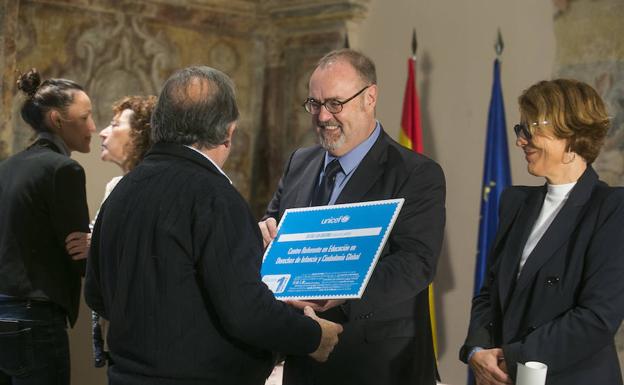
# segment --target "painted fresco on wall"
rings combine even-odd
[[[167,75],[175,66],[177,62],[175,47],[161,34],[153,34],[137,17],[127,17],[122,14],[80,12],[81,16],[64,18],[66,11],[58,8],[39,5],[23,6],[20,15],[17,63],[17,68],[22,71],[31,67],[37,67],[44,77],[62,77],[75,80],[87,90],[93,101],[94,117],[97,127],[105,127],[109,120],[112,103],[123,95],[142,94],[156,94]],[[30,132],[23,122],[15,116],[15,148],[23,148],[30,137]]]
[[[226,72],[235,82],[240,113],[232,151],[224,169],[257,215],[261,215],[276,186],[285,160],[294,148],[316,142],[309,117],[299,106],[307,94],[307,80],[311,69],[321,56],[343,43],[347,20],[356,18],[361,20],[366,12],[365,0],[321,0],[311,3],[288,0],[276,2],[210,0],[210,4],[193,0],[178,0],[174,2],[157,2],[145,0],[129,0],[120,8],[116,0],[72,0],[15,0],[0,4],[0,37],[5,43],[1,48],[0,64],[5,78],[0,83],[4,118],[0,123],[0,159],[24,148],[32,139],[33,133],[21,120],[18,111],[22,101],[14,85],[15,70],[24,71],[36,66],[44,78],[65,77],[84,85],[94,104],[94,117],[99,130],[110,122],[110,103],[126,94],[157,94],[164,80],[177,69],[191,65],[208,65]],[[101,181],[88,175],[103,172],[110,178],[114,170],[105,171],[107,165],[94,171],[87,167],[87,189],[101,190]],[[99,139],[94,137],[92,154],[84,156],[95,161]],[[97,207],[100,198],[90,194],[89,205]]]
[[[253,91],[254,77],[258,72],[248,70],[257,64],[255,55],[241,55],[240,51],[250,51],[251,42],[241,38],[234,38],[204,30],[199,26],[190,27],[118,12],[85,11],[81,8],[33,3],[24,3],[19,11],[16,69],[23,71],[32,67],[37,67],[44,77],[64,77],[74,80],[85,87],[93,102],[95,123],[99,130],[110,122],[111,104],[124,95],[135,95],[158,94],[162,84],[175,69],[191,65],[209,65],[227,73],[235,80],[241,116],[245,117],[239,123],[235,138],[237,143],[226,167],[226,171],[243,195],[248,196],[250,183],[252,134],[257,128],[248,124],[258,120],[250,118],[260,113],[259,109],[250,112],[250,95]],[[16,98],[12,110],[14,126],[13,131],[13,149],[17,150],[25,147],[32,139],[32,130],[18,117],[22,98]],[[92,145],[96,149],[98,139],[94,139]]]
[[[111,119],[111,103],[126,94],[157,94],[163,82],[177,69],[192,65],[206,65],[222,70],[234,80],[240,113],[232,152],[224,168],[236,187],[250,204],[258,218],[262,215],[279,179],[286,156],[293,148],[313,142],[310,119],[300,106],[307,93],[309,71],[320,56],[343,43],[346,22],[355,18],[362,19],[366,11],[365,0],[318,0],[310,3],[297,0],[262,1],[256,0],[178,0],[172,1],[124,0],[121,8],[119,0],[0,0],[0,73],[0,160],[23,149],[32,140],[32,130],[19,118],[19,108],[23,101],[15,86],[16,72],[36,67],[44,78],[65,77],[82,84],[92,99],[97,129],[103,129]],[[72,378],[79,383],[105,384],[105,371],[93,369],[89,347],[90,325],[87,309],[84,305],[77,325],[70,333],[72,356]],[[83,164],[87,177],[88,203],[93,215],[100,204],[105,183],[120,172],[116,166],[99,161],[99,138],[93,137],[90,155],[77,154],[75,158]]]
[[[557,46],[555,77],[575,78],[594,86],[607,104],[612,123],[604,147],[593,165],[601,178],[611,185],[624,185],[624,40],[619,37],[624,36],[624,3],[620,0],[553,0],[559,12],[555,17],[555,31]],[[616,343],[620,357],[621,365],[624,369],[624,328],[621,327],[616,337]]]
[[[624,16],[624,3],[618,0],[568,0],[556,2],[559,8],[555,21],[555,31],[557,42],[557,50],[555,76],[579,79],[595,87],[607,104],[612,121],[612,126],[604,147],[594,166],[604,180],[613,185],[624,185],[624,41],[613,36],[624,36],[624,24],[620,22]]]

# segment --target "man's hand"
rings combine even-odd
[[[506,371],[506,366],[504,363],[504,358],[502,349],[498,348],[493,349],[486,349],[475,352],[470,359],[469,363],[475,375],[476,383],[478,385],[503,385],[512,383],[510,378]]]
[[[73,260],[77,260],[86,259],[90,245],[91,237],[91,233],[77,232],[73,232],[68,235],[65,240],[65,244],[66,250]]]
[[[277,233],[277,223],[275,219],[270,217],[263,221],[259,222],[258,224],[260,228],[262,234],[264,247],[266,248],[269,243],[276,237]]]
[[[304,314],[318,322],[321,327],[322,332],[320,344],[316,351],[310,354],[313,359],[319,362],[326,362],[338,341],[338,336],[343,330],[341,325],[319,318],[311,307],[304,307]]]
[[[329,300],[311,300],[307,301],[297,300],[290,300],[284,301],[294,307],[300,309],[305,309],[305,307],[311,307],[314,311],[319,312],[324,312],[334,307],[344,304],[347,300],[336,300],[333,299]]]

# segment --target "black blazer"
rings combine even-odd
[[[571,192],[568,199],[527,260],[518,279],[516,279],[520,259],[525,243],[538,216],[546,193],[546,186],[533,187],[517,186],[509,188],[503,193],[500,206],[500,226],[490,254],[491,268],[481,291],[473,300],[470,324],[467,338],[459,357],[465,362],[472,347],[502,347],[509,372],[515,379],[518,362],[539,361],[548,365],[547,385],[568,385],[596,383],[611,384],[623,384],[613,337],[624,317],[624,189],[609,187],[599,180],[594,170],[589,166]]]
[[[59,305],[66,311],[71,325],[75,323],[78,313],[81,282],[81,274],[84,270],[84,262],[74,262],[65,250],[65,239],[72,231],[88,232],[89,221],[85,187],[85,173],[77,162],[66,156],[49,140],[40,139],[31,146],[0,163],[0,294],[21,298],[46,299]]]
[[[445,182],[443,173],[438,164],[399,145],[382,130],[378,139],[359,165],[336,201],[336,204],[396,198],[406,198],[405,202],[362,298],[358,300],[350,300],[340,308],[332,309],[320,316],[345,324],[339,343],[326,364],[318,365],[310,360],[289,359],[286,363],[285,384],[307,383],[301,376],[311,378],[319,384],[353,384],[398,385],[406,383],[435,384],[436,369],[431,336],[428,302],[428,287],[434,276],[443,236],[445,217]],[[279,220],[287,208],[308,206],[324,160],[325,150],[319,146],[296,150],[291,156],[266,214]]]
[[[271,350],[306,355],[318,348],[321,332],[317,322],[296,313],[290,306],[276,300],[261,279],[262,238],[257,224],[243,198],[210,161],[195,151],[180,145],[159,143],[154,145],[142,162],[119,182],[102,206],[94,228],[85,284],[85,297],[90,307],[111,322],[107,339],[112,362],[108,375],[112,384],[156,383],[161,384],[263,384],[273,365]]]

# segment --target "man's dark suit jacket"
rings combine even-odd
[[[284,384],[308,385],[352,384],[367,385],[435,384],[436,370],[429,314],[428,287],[434,276],[442,241],[445,218],[445,184],[443,172],[436,163],[403,147],[394,141],[383,131],[357,168],[337,199],[336,204],[398,198],[405,198],[405,202],[362,298],[358,300],[350,300],[340,307],[331,309],[319,316],[342,323],[344,328],[338,344],[326,363],[317,364],[306,358],[289,357],[286,361]],[[296,150],[291,156],[275,194],[267,209],[267,215],[279,220],[286,209],[309,206],[325,155],[325,150],[319,146]]]
[[[87,269],[85,296],[90,307],[110,321],[108,344],[113,364],[108,370],[111,384],[230,384],[261,385],[272,370],[272,351],[286,351],[292,354],[309,354],[318,347],[322,331],[316,322],[293,311],[290,306],[276,300],[260,278],[260,268],[263,251],[259,228],[246,203],[224,175],[202,154],[181,145],[159,143],[154,145],[142,162],[119,182],[102,207],[95,226]]]
[[[546,186],[531,187],[519,186],[509,188],[503,193],[500,206],[500,224],[495,242],[490,252],[492,267],[481,291],[473,300],[471,319],[467,339],[459,354],[464,363],[472,347],[479,346],[485,348],[502,347],[509,372],[515,379],[517,362],[538,361],[548,365],[547,385],[622,384],[621,374],[614,344],[614,335],[624,316],[624,189],[609,187],[599,180],[594,170],[589,166],[572,190],[565,204],[528,258],[518,279],[516,279],[520,259],[525,243],[538,216],[546,193]]]
[[[25,299],[48,300],[62,307],[67,314],[71,325],[75,323],[78,313],[81,284],[81,274],[84,270],[84,263],[73,262],[65,248],[65,239],[72,231],[88,232],[89,215],[86,201],[85,176],[83,169],[77,162],[66,156],[49,140],[39,139],[31,146],[0,163],[0,294]]]

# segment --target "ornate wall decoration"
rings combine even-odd
[[[316,61],[327,52],[343,44],[347,21],[362,19],[366,12],[365,0],[321,0],[311,3],[298,0],[200,0],[178,0],[174,3],[155,0],[128,0],[122,11],[115,0],[16,0],[3,8],[19,15],[19,31],[8,35],[18,48],[14,65],[21,70],[36,66],[45,77],[67,77],[84,85],[94,104],[94,115],[98,128],[103,128],[110,119],[110,108],[113,101],[127,94],[157,94],[164,80],[176,69],[195,64],[205,64],[226,72],[235,82],[241,115],[234,140],[235,145],[225,170],[259,215],[264,210],[281,174],[281,168],[293,148],[317,142],[308,117],[300,107],[307,94],[307,80]],[[19,103],[12,88],[10,95],[11,138],[13,144],[7,152],[17,151],[25,147],[32,137],[32,132],[19,118]],[[91,144],[97,149],[97,138]]]
[[[556,17],[555,28],[557,43],[557,51],[555,73],[556,77],[565,77],[576,78],[594,86],[599,92],[607,104],[612,120],[612,126],[603,150],[595,163],[595,167],[603,179],[613,185],[624,185],[624,92],[624,43],[613,36],[624,36],[624,25],[620,22],[624,16],[624,3],[617,0],[575,0],[565,4],[561,13]]]
[[[233,73],[238,67],[240,63],[239,55],[235,48],[230,44],[224,41],[219,41],[215,44],[214,44],[210,50],[211,65],[222,70],[227,73]]]
[[[110,118],[110,105],[121,96],[127,94],[157,94],[162,84],[171,71],[176,68],[178,61],[176,47],[171,44],[161,31],[150,31],[144,20],[137,16],[127,16],[121,12],[98,18],[98,24],[85,31],[74,31],[68,40],[76,42],[68,46],[74,60],[66,75],[71,78],[82,78],[86,88],[92,95],[97,95],[95,113],[98,122]]]
[[[0,7],[0,72],[2,76],[0,79],[0,114],[2,118],[0,121],[0,162],[13,152],[13,135],[12,108],[14,96],[15,82],[15,64],[16,48],[15,37],[18,27],[18,4],[14,2],[5,2]]]
[[[624,36],[624,3],[620,0],[552,0],[559,11],[555,18],[555,32],[557,43],[557,51],[555,67],[555,77],[563,77],[579,79],[595,87],[607,104],[612,123],[606,142],[594,165],[601,178],[611,185],[624,185],[624,41],[619,37]],[[624,329],[620,328],[616,339],[621,365],[624,369]]]
[[[203,63],[224,71],[234,80],[241,117],[233,141],[233,150],[224,169],[259,218],[263,213],[277,183],[287,156],[296,147],[315,142],[308,115],[302,111],[301,103],[307,95],[307,78],[317,60],[328,51],[342,46],[347,21],[362,18],[366,11],[365,0],[174,0],[8,0],[0,2],[0,55],[2,107],[0,111],[0,159],[25,147],[33,134],[19,116],[20,98],[16,98],[14,70],[35,67],[46,77],[66,77],[84,85],[93,102],[97,128],[102,129],[111,118],[111,103],[122,96],[130,94],[157,94],[163,82],[175,69]],[[88,202],[93,215],[100,203],[105,183],[119,173],[119,168],[99,161],[98,138],[93,138],[91,154],[76,157],[84,166],[87,177]],[[89,351],[72,342],[72,377],[79,383],[105,384],[105,371],[93,370]],[[82,314],[76,329],[72,330],[72,341],[86,341],[89,337],[88,315]]]
[[[21,7],[19,29],[16,39],[18,50],[18,67],[36,67],[47,77],[63,77],[75,80],[85,87],[94,104],[94,115],[97,126],[102,128],[109,121],[112,103],[123,95],[134,94],[157,94],[162,83],[177,64],[177,54],[176,49],[161,32],[154,33],[139,16],[128,16],[118,12],[112,13],[91,12],[84,17],[89,23],[72,23],[63,18],[56,17],[59,9],[36,4]],[[19,106],[16,102],[13,109],[16,124],[14,129],[16,148],[23,148],[31,137],[31,132],[16,115]],[[50,50],[57,50],[55,55],[49,55]],[[57,32],[56,36],[49,36],[50,31]],[[51,49],[41,49],[42,46],[51,46]]]

